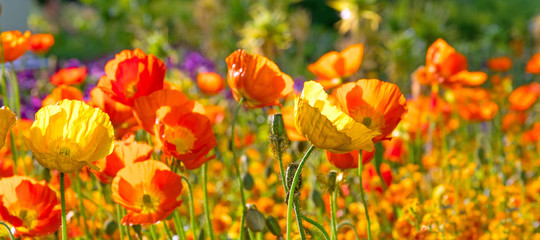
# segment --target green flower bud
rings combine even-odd
[[[254,205],[250,205],[248,211],[247,209],[246,218],[246,224],[249,229],[254,232],[260,232],[264,230],[265,226],[265,219],[262,213],[260,213]]]
[[[265,221],[267,227],[272,234],[277,237],[281,236],[281,228],[279,224],[276,219],[272,216],[268,216]]]

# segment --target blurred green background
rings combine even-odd
[[[85,0],[73,1],[61,0],[38,0],[33,3],[28,21],[29,28],[34,32],[49,32],[55,35],[56,43],[49,54],[57,55],[59,59],[77,58],[83,61],[91,61],[120,51],[137,47],[163,58],[167,57],[174,62],[181,62],[185,50],[197,51],[214,61],[219,72],[226,73],[224,58],[237,48],[244,48],[253,53],[260,53],[277,62],[283,71],[294,77],[314,78],[307,70],[307,65],[315,61],[327,51],[340,50],[351,44],[359,42],[365,45],[364,61],[356,78],[377,78],[398,83],[406,93],[411,73],[419,66],[424,64],[426,48],[440,36],[469,58],[469,69],[476,71],[487,71],[485,63],[488,58],[498,56],[508,56],[514,58],[514,67],[512,73],[517,81],[531,81],[532,77],[523,73],[523,65],[538,49],[540,38],[540,0],[457,0],[453,1],[437,0],[383,0],[379,1],[371,0],[263,0],[259,1],[237,0],[199,0],[195,1],[179,0]]]

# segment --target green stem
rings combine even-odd
[[[7,93],[7,87],[5,79],[5,70],[4,55],[3,44],[0,44],[0,56],[1,70],[0,81],[2,85],[2,91],[3,103],[4,105],[9,107],[9,101]]]
[[[0,220],[0,224],[4,226],[5,226],[5,227],[8,232],[10,236],[10,238],[11,240],[15,240],[15,238],[13,234],[12,235],[10,227],[5,223],[6,222],[1,221]]]
[[[60,185],[61,205],[61,211],[62,217],[61,221],[62,225],[62,240],[67,240],[67,227],[66,214],[65,197],[64,174],[62,171],[60,174]]]
[[[298,199],[296,198],[294,198],[294,208],[297,221],[298,225],[299,232],[302,240],[305,240],[306,238],[304,229],[302,219],[302,214],[299,207]]]
[[[124,230],[124,226],[121,222],[122,214],[121,206],[118,204],[116,204],[117,220],[118,227],[120,234],[120,239],[123,240],[124,240],[124,234],[125,236]]]
[[[358,165],[358,172],[360,180],[360,193],[362,204],[363,204],[367,222],[367,228],[368,240],[370,240],[372,239],[371,232],[371,226],[370,221],[369,214],[366,201],[365,201],[363,185],[362,178],[362,167],[363,169],[362,161],[361,150],[360,153]]]
[[[343,222],[338,225],[338,231],[341,227],[345,226],[349,226],[353,231],[355,235],[357,240],[360,240],[359,234],[357,233],[356,229],[352,223],[348,222]]]
[[[277,142],[277,155],[279,163],[281,179],[282,185],[286,192],[288,190],[286,186],[286,182],[285,178],[286,178],[285,174],[282,160],[281,143],[283,141],[279,140]]]
[[[302,218],[314,226],[319,229],[319,230],[324,236],[326,240],[330,240],[331,239],[328,233],[320,223],[315,221],[316,220],[311,219],[308,217],[304,215],[302,215]]]
[[[12,69],[13,78],[11,80],[12,92],[14,97],[15,109],[15,113],[16,113],[18,118],[20,119],[21,118],[20,105],[20,101],[19,90],[18,81],[14,65],[13,66],[13,62],[10,62],[10,65]]]
[[[128,238],[128,240],[132,240],[131,232],[130,227],[130,226],[125,226],[126,232],[126,234]],[[121,207],[122,215],[123,215],[127,214],[127,210],[122,208]]]
[[[291,222],[292,224],[292,207],[294,204],[294,191],[298,182],[299,177],[302,168],[312,151],[316,148],[312,144],[302,159],[295,173],[289,192],[288,200],[287,202],[289,203],[287,207],[287,239],[291,239],[292,227]]]
[[[180,216],[177,210],[175,210],[173,216],[174,221],[177,233],[179,235],[180,239],[185,240],[186,238],[185,231],[184,233],[183,225],[181,222]],[[194,231],[193,233],[195,238],[196,235]]]
[[[207,182],[207,163],[204,163],[202,167],[202,177],[203,179],[202,186],[204,194],[204,203],[205,213],[207,224],[207,231],[210,238],[212,240],[214,239],[214,237],[210,215],[210,211],[208,199]]]
[[[167,224],[165,220],[163,220],[163,223],[165,231],[168,237],[168,239],[172,239],[172,235]]]
[[[80,179],[77,172],[75,175],[75,181],[76,179],[75,185],[75,189],[77,196],[79,204],[79,207],[80,213],[83,219],[83,224],[86,236],[90,239],[91,237],[89,230],[88,223],[87,225],[86,219],[85,208],[83,204],[83,196],[81,193],[81,186]]]
[[[197,231],[195,222],[195,218],[194,203],[192,189],[191,185],[188,180],[185,176],[181,176],[182,178],[186,183],[188,187],[189,196],[188,194],[189,200],[189,204],[190,218],[191,228],[193,233],[193,237],[197,235]]]
[[[232,157],[232,161],[235,169],[238,185],[239,183],[241,197],[242,207],[242,212],[239,239],[243,240],[244,231],[245,215],[247,212],[246,203],[242,178],[238,164],[237,159],[237,155],[235,145],[235,128],[236,118],[240,109],[240,108],[245,100],[244,98],[241,98],[234,112],[231,124],[231,134],[230,145],[233,156]]]
[[[330,203],[331,209],[331,235],[333,240],[337,240],[337,235],[338,231],[337,224],[337,219],[336,214],[337,208],[336,204],[337,198],[337,189],[334,189],[331,193]],[[334,184],[336,183],[331,183]]]
[[[151,226],[150,224],[150,229],[151,235],[153,240],[155,240],[159,239],[158,236],[156,227],[153,223]]]

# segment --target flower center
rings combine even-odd
[[[136,94],[137,90],[137,81],[132,81],[128,83],[127,82],[125,89],[125,91],[126,97],[131,98]]]
[[[37,214],[35,210],[21,209],[20,210],[16,210],[14,215],[21,219],[23,223],[23,227],[30,229],[34,228],[37,224]]]
[[[160,201],[159,197],[155,195],[153,196],[147,193],[144,193],[142,197],[141,204],[140,203],[142,213],[149,213],[154,212],[158,209]]]
[[[351,117],[356,121],[361,123],[370,129],[375,131],[379,131],[379,133],[384,126],[384,116],[381,114],[375,111],[376,110],[372,107],[368,105],[363,105],[365,106],[360,106],[354,109],[351,109],[350,112]]]
[[[176,150],[179,154],[183,154],[191,152],[191,150],[193,147],[196,139],[192,132],[188,129],[184,127],[176,126],[178,127],[166,127],[165,132],[165,137],[166,141],[171,143],[175,145],[176,146]]]
[[[53,150],[53,151],[57,153],[57,157],[63,160],[67,160],[76,159],[80,156],[81,152],[81,148],[79,144],[72,142],[68,140],[60,139],[58,139],[53,142],[51,146]]]

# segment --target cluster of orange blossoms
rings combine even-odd
[[[310,174],[305,174],[294,196],[304,215],[314,216],[324,228],[332,228],[334,239],[368,238],[373,231],[375,239],[534,239],[540,236],[534,228],[540,217],[538,209],[540,182],[538,178],[540,125],[535,114],[540,92],[540,83],[534,82],[511,89],[511,76],[506,74],[512,67],[512,60],[502,57],[489,59],[487,66],[493,74],[469,70],[466,57],[441,39],[437,39],[427,50],[426,63],[413,74],[413,85],[421,89],[407,100],[396,84],[374,79],[353,79],[361,66],[364,49],[362,44],[351,45],[340,52],[329,52],[307,68],[318,78],[304,83],[302,93],[294,93],[294,80],[266,57],[237,49],[225,59],[228,70],[226,82],[235,100],[251,111],[272,108],[271,112],[283,114],[283,127],[289,140],[296,142],[307,141],[325,153],[312,156]],[[57,192],[66,185],[67,210],[73,214],[67,225],[69,237],[96,236],[115,239],[131,229],[138,235],[136,225],[144,225],[154,232],[153,225],[163,221],[166,235],[174,222],[176,235],[184,234],[180,215],[190,217],[189,229],[194,230],[203,211],[210,215],[206,231],[236,239],[246,226],[253,232],[263,231],[265,239],[273,239],[287,233],[287,205],[283,200],[287,195],[290,177],[278,175],[282,166],[270,156],[277,153],[287,162],[293,162],[306,147],[300,143],[272,152],[267,149],[268,129],[259,123],[246,123],[252,115],[244,114],[239,137],[228,142],[226,138],[237,131],[227,132],[226,123],[234,125],[223,109],[233,104],[221,102],[225,81],[217,72],[200,72],[195,80],[198,90],[204,98],[194,99],[183,86],[168,80],[165,63],[153,55],[136,50],[123,50],[105,65],[105,73],[90,93],[90,99],[84,102],[81,88],[87,77],[87,67],[62,68],[48,79],[55,89],[43,100],[34,121],[20,119],[7,107],[0,108],[0,220],[9,224],[16,237],[34,237],[54,234],[61,226],[61,209]],[[3,62],[15,61],[29,49],[38,54],[46,53],[55,41],[52,36],[11,31],[2,33]],[[237,146],[239,161],[246,170],[241,187],[249,191],[247,203],[252,204],[246,212],[238,213],[238,200],[227,171],[232,146]],[[205,180],[186,189],[184,182],[202,165]],[[528,61],[525,72],[540,75],[540,52]],[[305,223],[305,230],[320,240],[315,224]],[[366,191],[369,208],[358,200],[360,187]],[[333,168],[339,171],[332,183],[322,180]],[[119,217],[106,221],[121,223],[114,228],[103,220],[108,215]],[[211,213],[206,201],[207,195],[215,196]],[[246,214],[247,223],[236,221],[235,216]],[[293,239],[305,233],[294,229]],[[183,203],[189,194],[189,212]],[[338,221],[343,223],[335,230],[332,224]],[[269,220],[270,216],[277,219],[277,227]],[[359,175],[346,170],[359,168]],[[483,88],[489,78],[492,88]],[[211,181],[206,184],[206,166]],[[205,198],[205,210],[198,200]],[[8,235],[0,228],[0,238]],[[85,211],[97,216],[84,216]],[[187,236],[195,239],[197,232]]]

